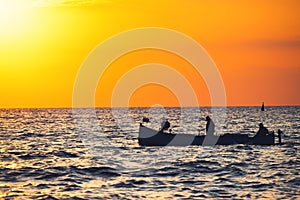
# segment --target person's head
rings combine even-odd
[[[210,117],[208,116],[206,116],[206,121],[209,121],[210,119]]]
[[[263,127],[263,123],[260,123],[259,126],[260,128]]]

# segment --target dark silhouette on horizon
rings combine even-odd
[[[261,111],[264,111],[265,109],[264,102],[262,102]]]
[[[206,118],[207,123],[206,124],[206,134],[209,135],[213,135],[215,130],[215,125],[212,119],[208,116]]]

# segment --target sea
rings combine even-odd
[[[0,109],[0,199],[125,199],[300,199],[300,107],[295,106],[265,107],[265,111],[261,111],[259,107],[222,107],[216,108],[204,107],[164,108],[159,106],[150,108],[113,108],[57,109]],[[148,117],[151,121],[144,125],[158,130],[163,117],[170,121],[172,133],[205,134],[205,118],[208,114],[216,123],[216,135],[226,133],[255,135],[260,121],[276,135],[279,128],[283,132],[282,145],[262,146],[240,144],[224,146],[197,146],[175,147],[171,146],[159,147],[147,147],[139,146],[138,141],[139,125],[143,117]],[[274,139],[278,144],[278,138]]]

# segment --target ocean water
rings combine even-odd
[[[55,109],[0,109],[0,199],[207,199],[300,199],[300,157],[299,153],[300,143],[300,107],[266,107],[266,112],[261,112],[259,107],[241,107],[217,108],[215,112],[209,108],[157,108],[108,109]],[[139,147],[137,140],[139,124],[143,116],[149,117],[151,122],[147,126],[158,129],[161,118],[166,116],[171,123],[173,132],[195,134],[204,134],[205,120],[206,115],[213,115],[218,122],[217,133],[238,133],[254,135],[258,128],[258,123],[263,122],[268,129],[277,132],[278,128],[284,131],[283,145],[265,146],[238,145],[207,147],[198,146],[178,147]]]

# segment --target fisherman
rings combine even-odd
[[[150,122],[149,118],[145,117],[143,117],[142,120],[142,122],[149,123]]]
[[[263,123],[260,123],[259,125],[259,129],[256,135],[256,136],[260,137],[261,136],[267,136],[269,133],[268,129],[265,127],[264,127]]]
[[[267,128],[265,127],[264,127],[263,123],[260,123],[259,125],[259,129],[257,133],[253,138],[253,144],[267,145],[271,145],[275,144],[275,136],[274,131],[269,132]]]
[[[168,119],[163,118],[163,120],[161,124],[161,131],[168,130],[170,127],[170,121],[169,123]]]
[[[215,125],[212,119],[208,116],[206,116],[206,122],[207,120],[206,127],[206,134],[209,135],[213,135],[215,130]]]

